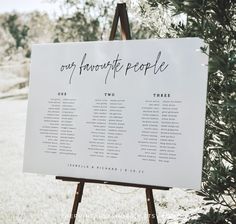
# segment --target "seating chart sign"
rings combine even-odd
[[[200,49],[206,45],[200,38],[181,38],[178,39],[140,40],[45,44],[33,45],[32,52],[29,98],[26,131],[24,161],[24,171],[29,172],[81,178],[160,186],[200,189],[201,180],[207,84],[207,68],[208,58]]]

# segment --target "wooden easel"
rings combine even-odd
[[[117,182],[102,180],[96,180],[86,179],[67,177],[56,176],[56,179],[59,179],[63,181],[69,181],[76,182],[78,183],[76,191],[70,220],[69,224],[74,224],[75,222],[76,217],[79,203],[81,202],[83,193],[84,185],[86,183],[96,183],[103,184],[116,185],[132,187],[145,188],[146,190],[146,197],[148,212],[149,224],[158,224],[155,207],[153,195],[153,189],[165,190],[169,190],[169,188],[167,187],[162,187],[146,185],[133,184]],[[126,40],[131,39],[130,28],[129,23],[128,16],[125,3],[119,3],[121,4],[117,4],[117,5],[111,31],[110,34],[109,40],[111,41],[115,39],[115,37],[117,29],[119,19],[120,19],[121,27],[121,38],[122,40]]]

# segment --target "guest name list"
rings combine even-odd
[[[201,175],[206,95],[208,58],[199,50],[205,44],[198,38],[186,39],[150,40],[128,41],[71,43],[65,44],[45,44],[33,46],[28,110],[25,145],[24,166],[24,171],[82,178],[171,187],[185,187],[198,189],[201,183]]]

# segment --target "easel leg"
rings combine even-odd
[[[76,192],[75,195],[74,202],[73,206],[70,220],[69,224],[74,224],[75,222],[76,217],[78,208],[78,204],[81,202],[83,191],[84,186],[84,182],[80,182],[77,186]]]
[[[146,188],[146,196],[148,211],[149,220],[149,224],[158,224],[157,219],[155,207],[153,195],[152,189],[150,188]]]

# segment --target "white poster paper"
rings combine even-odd
[[[207,69],[208,57],[199,49],[206,45],[198,38],[185,38],[179,39],[142,40],[70,43],[34,45],[32,51],[29,98],[25,145],[24,164],[24,171],[62,176],[140,184],[171,187],[180,187],[196,189],[200,188],[201,180],[207,82]]]

